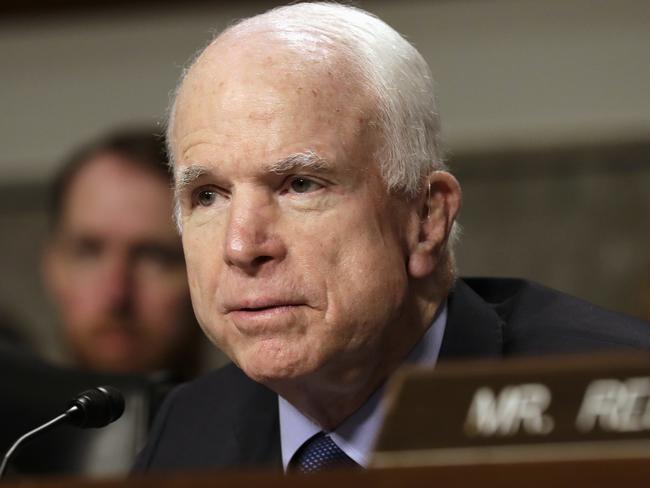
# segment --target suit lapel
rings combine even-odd
[[[496,312],[477,294],[463,281],[458,279],[452,292],[448,298],[448,316],[439,358],[441,360],[470,357],[474,358],[501,357],[503,348],[503,337],[502,332],[503,322]]]
[[[263,467],[269,469],[282,469],[282,463],[277,395],[265,387],[252,381],[246,377],[244,381],[250,382],[246,401],[237,404],[237,420],[231,424],[232,438],[237,446],[235,451],[239,454],[236,464],[243,467]]]

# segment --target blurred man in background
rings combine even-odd
[[[125,130],[108,135],[81,148],[64,166],[54,182],[51,205],[51,234],[43,260],[46,286],[61,317],[63,334],[73,360],[80,368],[107,373],[145,373],[165,371],[177,378],[186,378],[194,373],[198,364],[199,331],[192,312],[180,240],[172,220],[172,195],[163,139],[151,130]]]

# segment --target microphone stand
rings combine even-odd
[[[72,406],[65,412],[45,423],[39,426],[23,435],[17,440],[14,443],[5,454],[0,465],[0,480],[3,478],[8,464],[12,456],[22,445],[24,443],[40,433],[47,431],[61,423],[67,421],[71,415],[75,414],[80,408],[76,406]]]
[[[21,436],[10,448],[6,453],[0,465],[0,481],[4,475],[10,458],[23,443],[65,421],[82,428],[94,428],[103,427],[118,419],[124,411],[124,399],[119,390],[109,386],[101,386],[83,392],[71,401],[66,411],[51,420]]]

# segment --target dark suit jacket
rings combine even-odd
[[[482,278],[458,280],[448,300],[448,317],[439,359],[482,358],[581,352],[620,348],[650,349],[650,324],[605,311],[585,302],[523,280]],[[282,468],[277,399],[276,394],[246,377],[241,370],[231,365],[181,387],[170,394],[159,414],[147,445],[136,462],[135,471],[159,470]]]

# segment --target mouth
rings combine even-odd
[[[301,303],[282,301],[269,301],[262,303],[263,302],[241,304],[230,309],[227,314],[232,320],[237,328],[243,333],[247,335],[272,334],[278,333],[295,322],[296,315],[305,304]]]
[[[287,307],[293,306],[295,305],[287,304],[278,304],[276,305],[271,305],[256,307],[243,307],[235,310],[233,311],[240,312],[259,312],[263,311],[272,310],[276,308]]]
[[[280,309],[296,307],[304,305],[303,301],[283,298],[259,297],[254,297],[252,298],[245,298],[225,304],[225,312],[229,314],[232,313],[261,313]]]
[[[229,315],[248,316],[259,316],[277,313],[289,312],[296,309],[301,306],[301,304],[285,303],[280,303],[276,304],[266,305],[254,307],[241,307],[230,310]]]
[[[132,329],[116,326],[112,327],[108,326],[95,331],[93,338],[95,347],[103,351],[104,354],[117,355],[121,356],[134,354],[138,348],[140,343],[140,336]]]

